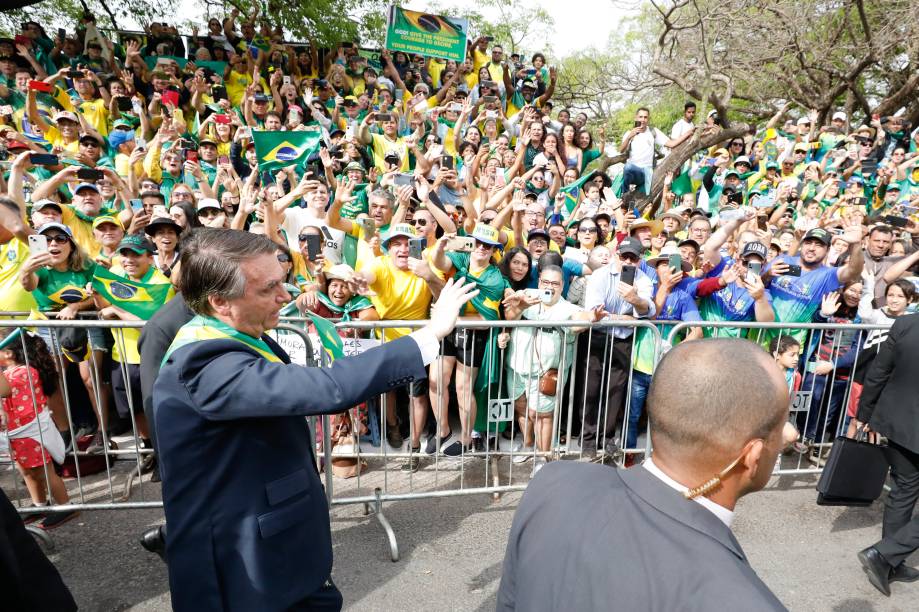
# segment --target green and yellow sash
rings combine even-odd
[[[223,322],[215,318],[201,315],[197,315],[180,329],[165,355],[163,362],[164,364],[174,352],[180,348],[195,342],[210,340],[234,340],[240,342],[256,352],[263,357],[272,362],[283,363],[282,359],[274,353],[268,344],[260,338],[254,338],[235,329]]]

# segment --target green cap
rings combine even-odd
[[[155,247],[151,241],[141,234],[132,234],[124,237],[118,246],[117,251],[128,250],[132,251],[137,254],[142,254],[146,252],[151,254],[155,252]]]

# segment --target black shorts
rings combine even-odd
[[[410,397],[414,398],[426,396],[429,391],[428,379],[426,377],[412,381],[408,386],[408,392]]]
[[[123,364],[113,360],[111,368],[112,389],[117,412],[123,418],[129,418],[132,407],[135,414],[143,412],[143,401],[140,378],[140,364]],[[128,400],[128,383],[130,384],[131,405]],[[123,368],[127,368],[128,381],[126,383]]]
[[[478,368],[482,363],[487,345],[489,330],[457,329],[443,340],[441,354],[446,357],[455,357],[458,362],[468,367]]]

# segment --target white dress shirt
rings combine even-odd
[[[634,287],[637,293],[648,305],[648,309],[644,314],[640,314],[634,306],[628,302],[619,294],[618,289],[620,274],[620,268],[612,262],[597,270],[587,278],[587,285],[585,293],[585,309],[589,310],[602,305],[607,312],[618,315],[628,315],[637,318],[653,318],[656,313],[655,305],[652,297],[653,293],[653,285],[650,277],[639,268],[636,269]],[[634,328],[630,327],[609,327],[615,338],[624,339],[632,336]]]
[[[734,512],[718,504],[703,496],[696,496],[692,501],[696,502],[711,512],[723,523],[730,529],[734,516]],[[686,492],[689,488],[674,480],[663,472],[659,467],[655,465],[652,459],[648,458],[642,463],[642,467],[663,482],[672,488],[682,493]]]

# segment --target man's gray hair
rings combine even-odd
[[[277,253],[278,247],[266,236],[235,230],[208,228],[199,228],[183,241],[181,249],[179,284],[185,301],[196,314],[206,315],[213,314],[208,299],[211,294],[228,300],[237,299],[245,293],[246,278],[241,268],[241,264],[257,256]]]
[[[370,198],[382,198],[386,200],[391,208],[395,208],[395,196],[390,190],[380,188],[375,190],[370,194]]]

